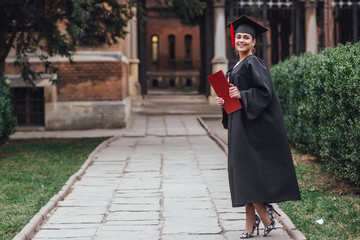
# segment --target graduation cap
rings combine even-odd
[[[226,27],[230,27],[231,32],[231,36],[232,46],[235,47],[235,34],[238,33],[247,33],[251,35],[254,39],[259,35],[267,31],[268,29],[257,23],[249,18],[245,16],[241,16],[235,20],[230,23],[226,25]]]

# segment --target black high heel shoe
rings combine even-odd
[[[253,237],[253,232],[254,234],[255,229],[257,229],[257,235],[259,235],[259,225],[261,221],[260,220],[259,216],[256,213],[255,216],[255,223],[254,221],[253,229],[251,233],[244,232],[240,238],[242,239],[251,238]]]
[[[269,226],[264,228],[264,232],[263,236],[266,237],[275,227],[275,222],[273,214],[274,211],[278,216],[282,216],[273,208],[273,206],[269,204],[265,204],[265,206],[267,210],[267,212],[271,220],[271,222]]]

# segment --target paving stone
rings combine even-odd
[[[219,218],[222,220],[245,220],[246,218],[246,217],[245,213],[219,213]]]
[[[162,137],[152,136],[147,136],[145,137],[140,139],[138,142],[137,146],[148,145],[157,145],[159,146],[163,144],[163,139]],[[161,117],[157,118],[163,123],[163,121]],[[161,126],[161,123],[158,125]]]
[[[126,154],[123,153],[131,153],[133,150],[133,146],[121,146],[113,147],[109,146],[109,147],[103,149],[99,152],[98,156],[101,156],[105,154],[113,154],[113,155],[118,157],[121,158]],[[125,159],[127,158],[122,158]],[[119,154],[120,153],[122,154]]]
[[[201,233],[206,234],[217,233],[221,232],[221,229],[218,224],[217,218],[166,218],[164,222],[163,230],[163,234],[175,234],[188,233],[199,234]]]
[[[110,153],[105,154],[105,153],[101,155],[98,155],[96,161],[97,162],[110,162],[119,163],[117,164],[123,163],[127,160],[128,156],[126,155],[121,156],[117,156],[115,155],[117,154],[113,153],[108,154]]]
[[[199,191],[199,192],[192,190],[194,191],[188,192],[179,192],[175,191],[169,192],[164,192],[164,197],[167,198],[189,198],[189,196],[193,198],[206,197],[208,197],[208,195],[207,191]]]
[[[125,171],[125,173],[123,175],[124,178],[142,177],[147,178],[151,177],[155,179],[161,177],[160,172],[160,170],[156,171],[154,171],[142,172],[138,170],[136,171]]]
[[[88,177],[92,177],[94,178],[98,177],[101,178],[105,175],[110,178],[120,178],[122,174],[121,172],[117,173],[106,173],[99,171],[95,171],[97,172],[88,172],[87,175]]]
[[[139,138],[133,137],[123,137],[116,140],[114,141],[109,144],[109,147],[113,148],[120,148],[125,146],[129,146],[134,147],[139,140]],[[136,119],[135,121],[137,121]]]
[[[120,230],[127,231],[137,231],[141,232],[146,231],[156,231],[160,230],[160,226],[158,225],[133,225],[130,224],[126,225],[111,225],[101,226],[98,231],[98,232],[102,232],[102,231],[106,232],[111,231],[122,231]]]
[[[155,205],[153,204],[131,204],[133,205],[126,204],[128,205],[122,204],[112,204],[110,207],[109,211],[112,212],[124,211],[143,212],[145,211],[158,212],[160,211],[160,204]]]
[[[92,167],[87,170],[86,173],[100,173],[106,176],[112,174],[121,174],[122,172],[122,168],[116,169],[118,168],[114,168],[114,166],[110,165],[103,165],[100,167]],[[124,165],[125,167],[125,164]]]
[[[145,129],[126,129],[123,136],[126,137],[145,137],[146,133]]]
[[[163,191],[166,192],[186,192],[190,193],[194,192],[198,192],[203,191],[201,192],[206,192],[206,186],[203,184],[195,184],[191,183],[181,184],[174,184],[164,183],[163,186]]]
[[[150,240],[159,240],[159,231],[140,231],[142,232],[136,231],[127,231],[119,230],[117,231],[102,231],[98,233],[97,234],[95,239],[98,240],[145,240],[143,239]]]
[[[217,211],[220,213],[244,213],[244,210],[240,208],[233,208],[230,206],[226,208],[217,208]]]
[[[243,231],[227,231],[225,234],[226,239],[229,240],[239,240],[241,235],[242,235]],[[254,237],[257,238],[257,237],[258,236]]]
[[[63,238],[77,238],[92,237],[96,234],[97,228],[87,228],[85,229],[67,229],[41,230],[36,234],[36,239],[44,239]]]
[[[226,231],[239,231],[237,230],[245,231],[246,226],[246,222],[243,220],[221,220],[220,222],[223,227],[225,230]]]
[[[110,213],[106,218],[107,221],[116,221],[123,220],[127,221],[144,220],[155,220],[159,219],[159,213],[157,212],[113,212],[115,213]]]
[[[104,207],[59,207],[51,214],[56,215],[96,215],[100,215],[106,212],[107,209],[106,206],[102,206]]]
[[[160,192],[154,192],[152,189],[151,192],[144,190],[133,191],[129,192],[123,191],[118,190],[115,195],[114,197],[117,198],[137,198],[141,197],[146,198],[152,198],[156,197],[160,198],[161,194]]]
[[[100,227],[101,223],[84,223],[80,224],[76,223],[48,223],[48,222],[41,226],[41,229],[49,229],[47,230],[53,229],[51,230],[58,229],[79,229],[92,228],[96,228]]]
[[[217,217],[217,213],[212,209],[204,210],[193,210],[175,209],[171,209],[167,210],[165,209],[163,213],[163,216],[166,218],[198,218],[213,217]]]
[[[230,198],[230,194],[225,192],[211,192],[210,194],[213,199],[228,199]]]
[[[132,189],[130,190],[139,189],[159,189],[160,187],[160,180],[144,179],[133,179],[127,182],[122,181],[119,185],[116,190],[119,191],[123,190],[127,190]]]
[[[87,181],[82,180],[76,184],[78,185],[76,186],[95,186],[99,188],[108,187],[110,187],[114,189],[119,185],[118,180],[110,179],[107,183],[103,181],[97,181],[97,179],[93,179],[92,177],[92,180],[85,180]]]
[[[69,215],[71,216],[70,218],[68,214],[65,215],[55,214],[51,216],[51,217],[48,221],[48,223],[67,223],[65,224],[72,223],[76,224],[85,223],[100,223],[104,217],[105,214],[93,215]]]
[[[74,189],[73,192],[72,192],[68,195],[69,199],[77,199],[75,198],[84,199],[90,199],[94,200],[99,199],[104,199],[110,200],[112,197],[114,193],[114,192],[103,191],[102,192],[100,188],[98,192],[86,191],[79,191],[76,189]]]
[[[184,184],[188,183],[193,184],[202,184],[203,182],[203,178],[200,176],[187,176],[186,178],[168,177],[164,176],[163,181],[164,184],[176,184],[180,183]]]
[[[135,226],[141,226],[154,225],[158,226],[160,222],[160,220],[158,219],[154,220],[128,220],[130,221],[121,220],[107,221],[103,223],[102,222],[102,226],[130,226],[128,225]]]
[[[224,237],[220,235],[207,235],[209,234],[203,235],[181,235],[177,234],[175,235],[164,235],[162,236],[162,240],[224,240]]]
[[[131,205],[129,204],[135,205],[152,204],[156,204],[160,205],[160,200],[158,197],[154,198],[147,197],[135,198],[128,198],[122,197],[118,198],[116,197],[112,199],[112,203],[115,204],[126,204]]]
[[[213,204],[209,201],[199,201],[193,202],[195,201],[190,202],[178,201],[177,199],[173,199],[177,201],[170,201],[167,199],[165,200],[163,204],[165,212],[168,209],[181,209],[179,210],[188,209],[198,209],[200,210],[213,209]]]
[[[94,237],[92,236],[88,236],[90,237],[73,237],[75,238],[61,237],[50,238],[48,239],[55,240],[93,240]],[[39,238],[35,236],[36,237],[32,238],[32,240],[47,239],[49,238]]]
[[[273,240],[280,240],[278,239],[285,240],[289,240],[291,239],[287,233],[286,231],[279,229],[274,229],[266,238],[266,240],[270,239]],[[229,231],[225,233],[225,237],[226,236],[228,240],[239,240],[240,237],[244,230],[240,231]],[[256,231],[253,239],[264,239],[262,235],[263,234],[263,230],[259,230],[259,235],[256,235]]]
[[[63,201],[60,201],[58,204],[59,207],[96,207],[107,206],[109,202],[109,201],[101,199],[87,199],[85,202],[84,199],[72,199],[68,197]]]
[[[218,208],[232,208],[231,203],[232,205],[231,200],[232,199],[228,198],[226,199],[213,199],[213,201],[216,207],[216,208],[220,209]]]

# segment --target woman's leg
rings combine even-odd
[[[255,209],[254,205],[250,204],[246,204],[245,206],[246,214],[246,231],[247,233],[251,233],[253,232],[253,228],[255,220]]]
[[[256,209],[257,213],[258,213],[260,218],[264,225],[264,227],[268,227],[271,223],[271,221],[270,216],[269,216],[266,208],[264,204],[262,203],[255,203],[253,204]]]

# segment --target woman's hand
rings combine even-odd
[[[233,98],[241,99],[241,95],[239,89],[235,86],[233,84],[229,84],[232,86],[229,89],[229,95],[232,99]]]
[[[223,99],[220,97],[216,97],[216,100],[219,107],[224,107],[225,102],[224,99]]]

